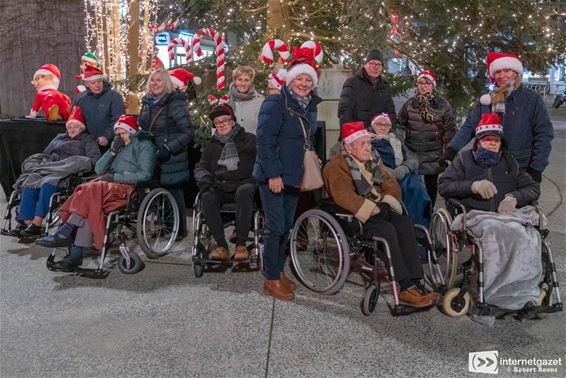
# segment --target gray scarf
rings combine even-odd
[[[238,169],[239,158],[237,148],[234,142],[234,136],[243,128],[236,123],[232,129],[228,134],[224,135],[218,135],[216,131],[213,136],[216,139],[221,143],[224,144],[220,157],[218,161],[218,165],[224,166],[229,171],[233,171]]]
[[[303,110],[307,110],[306,109],[311,100],[311,95],[303,96],[298,95],[297,93],[290,88],[289,87],[289,91],[290,93],[292,98],[296,100],[299,105]]]
[[[372,149],[372,160],[365,164],[366,168],[372,173],[372,178],[373,184],[372,186],[363,176],[356,162],[342,146],[341,149],[341,153],[348,165],[358,194],[362,196],[367,197],[371,192],[373,186],[374,185],[381,185],[383,181],[381,175],[379,168],[380,157],[376,151]]]
[[[235,83],[231,83],[229,89],[229,104],[234,110],[235,108],[235,102],[237,102],[248,101],[254,99],[258,95],[253,85],[250,88],[246,93],[239,93],[234,84]]]

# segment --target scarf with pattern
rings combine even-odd
[[[237,148],[234,142],[234,136],[243,128],[236,123],[232,129],[228,134],[224,135],[220,135],[215,131],[213,137],[219,141],[220,143],[224,144],[220,157],[218,161],[218,165],[224,166],[229,171],[237,170],[239,161],[238,153]]]
[[[369,162],[365,163],[365,167],[372,173],[372,179],[373,183],[371,184],[365,179],[353,157],[347,152],[343,146],[341,146],[341,153],[348,165],[356,188],[357,193],[361,196],[367,197],[370,193],[374,185],[381,185],[383,181],[381,175],[379,168],[380,157],[376,151],[372,149],[372,158]]]
[[[299,105],[303,110],[307,110],[306,109],[311,100],[311,95],[303,96],[298,95],[297,93],[290,88],[289,87],[289,91],[290,93],[292,98],[296,100]]]
[[[427,123],[432,123],[438,120],[435,113],[434,106],[433,102],[439,94],[438,89],[434,88],[430,93],[422,94],[417,94],[416,97],[419,107],[419,112],[422,119]]]
[[[486,149],[481,146],[472,152],[474,157],[476,161],[481,167],[486,168],[496,166],[499,162],[501,156],[500,152],[494,152]]]
[[[495,113],[505,113],[505,100],[512,92],[518,88],[521,83],[521,80],[518,76],[517,79],[511,82],[504,86],[498,87],[490,92],[492,112]]]

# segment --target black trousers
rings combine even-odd
[[[376,216],[371,217],[363,226],[364,237],[369,238],[373,236],[383,237],[389,244],[393,267],[395,271],[395,278],[398,283],[409,278],[414,281],[422,278],[422,269],[420,260],[418,256],[417,243],[413,225],[409,217],[391,211],[390,220],[386,220],[380,219]],[[380,257],[386,264],[389,264],[384,252]]]
[[[435,204],[438,190],[438,178],[439,174],[434,174],[432,175],[424,175],[424,178],[425,186],[431,200],[431,209],[434,209]]]
[[[204,192],[201,197],[201,208],[207,224],[214,239],[219,245],[226,246],[224,231],[224,224],[220,212],[222,205],[226,203],[236,203],[236,213],[235,222],[237,237],[236,245],[245,245],[247,240],[253,217],[254,207],[255,185],[247,183],[239,186],[236,192],[225,192],[215,189]]]
[[[186,235],[187,231],[186,220],[186,208],[185,204],[183,188],[183,184],[178,184],[174,185],[162,185],[162,187],[166,189],[171,193],[175,200],[179,209],[180,221],[179,233]]]

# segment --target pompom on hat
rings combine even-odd
[[[135,134],[139,131],[139,127],[136,118],[133,116],[121,115],[117,121],[114,126],[114,130],[118,129],[116,128],[121,128],[127,131],[131,134]]]
[[[76,106],[73,106],[73,107],[69,116],[69,117],[66,122],[66,125],[78,125],[84,129],[86,127],[85,124],[84,118],[82,113],[80,107]]]
[[[104,75],[102,71],[99,69],[93,66],[87,66],[84,73],[83,77],[83,81],[92,81],[102,79],[104,79]]]
[[[176,68],[168,72],[171,79],[174,85],[178,88],[183,88],[188,86],[191,80],[196,85],[200,85],[202,81],[200,77],[196,76],[192,73],[185,69],[181,68]]]
[[[38,75],[51,75],[55,76],[53,81],[55,86],[58,87],[61,76],[60,72],[58,68],[58,67],[53,64],[46,64],[42,66],[34,73],[34,78]]]
[[[431,81],[433,85],[433,87],[436,87],[436,76],[433,72],[429,70],[425,70],[417,77],[417,81],[423,78],[427,79]]]
[[[367,136],[371,136],[365,127],[364,122],[359,121],[355,122],[349,122],[342,124],[341,139],[344,144],[350,144],[356,140],[362,137]]]
[[[499,116],[495,113],[485,113],[481,115],[480,121],[475,130],[475,139],[476,141],[488,135],[494,135],[503,138],[503,130]]]
[[[519,75],[522,75],[523,71],[523,66],[517,55],[513,54],[506,54],[495,52],[490,52],[487,56],[486,60],[488,71],[488,75],[491,81],[491,82],[495,82],[494,75],[497,71],[505,69],[510,69],[514,71]]]

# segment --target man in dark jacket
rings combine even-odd
[[[87,90],[79,94],[75,100],[74,105],[79,106],[86,122],[87,131],[96,138],[99,145],[105,147],[113,140],[114,136],[113,126],[121,115],[125,113],[124,101],[122,96],[117,92],[111,89],[111,85],[105,81],[102,71],[94,67],[88,66],[85,71],[83,80]]]
[[[256,187],[252,172],[256,156],[256,142],[255,135],[247,132],[237,123],[232,108],[226,104],[220,104],[215,106],[209,115],[215,129],[214,134],[206,146],[199,162],[195,168],[195,177],[201,193],[201,207],[208,226],[218,246],[209,255],[210,259],[227,260],[230,256],[225,238],[223,223],[220,210],[224,203],[236,203],[236,241],[235,260],[246,260],[249,256],[246,244],[253,216],[254,198]]]
[[[511,153],[518,163],[521,170],[525,170],[539,183],[542,179],[542,173],[548,164],[553,136],[553,127],[540,94],[521,85],[522,64],[514,54],[489,53],[487,58],[488,74],[495,87],[489,95],[483,95],[477,105],[472,109],[465,122],[450,142],[445,153],[441,158],[442,162],[453,159],[458,151],[462,148],[473,138],[474,130],[484,113],[497,113],[501,119],[506,142]]]
[[[371,120],[373,116],[384,112],[390,115],[392,122],[392,129],[395,130],[397,122],[395,108],[388,82],[382,78],[383,66],[384,61],[381,53],[378,49],[373,49],[368,51],[365,58],[365,63],[361,70],[353,76],[345,81],[342,90],[338,107],[338,114],[341,125],[347,122],[359,121],[363,121],[367,129],[371,131]]]

